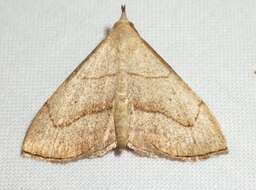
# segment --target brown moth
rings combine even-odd
[[[140,155],[149,156],[158,156],[171,159],[186,160],[195,160],[217,154],[227,152],[227,144],[216,119],[207,106],[176,73],[140,36],[132,24],[127,18],[124,5],[122,7],[122,14],[120,19],[116,22],[108,35],[83,62],[79,65],[46,102],[34,118],[24,140],[22,152],[25,155],[46,160],[63,162],[86,158],[99,157],[116,148],[121,149],[127,148],[133,150]]]

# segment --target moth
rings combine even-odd
[[[227,152],[227,144],[224,136],[221,131],[219,124],[207,106],[180,77],[150,46],[147,42],[142,39],[132,23],[127,19],[125,6],[121,6],[122,12],[120,19],[116,22],[108,35],[70,75],[44,104],[33,120],[26,134],[21,151],[25,156],[58,162],[65,162],[85,158],[101,157],[113,149],[130,149],[142,156],[156,156],[181,160],[196,160],[218,154]]]

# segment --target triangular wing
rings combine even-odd
[[[185,160],[190,159],[205,158],[213,154],[221,153],[227,151],[227,147],[225,139],[221,131],[217,121],[206,105],[174,71],[139,35],[131,23],[121,27],[126,38],[123,49],[131,52],[126,53],[128,80],[129,91],[128,96],[133,109],[131,114],[130,129],[128,143],[128,147],[142,154],[163,156],[170,158]]]
[[[23,144],[23,154],[53,161],[65,161],[77,159],[81,157],[90,157],[101,156],[117,146],[122,148],[127,146],[140,154],[147,155],[155,155],[185,160],[190,159],[204,158],[210,155],[227,151],[226,141],[215,118],[206,105],[171,68],[139,35],[133,26],[127,19],[124,8],[122,15],[108,36],[68,78],[62,84],[43,106],[34,119],[28,131]]]
[[[112,104],[115,92],[116,72],[115,56],[116,52],[115,46],[111,38],[108,37],[98,45],[98,46],[77,68],[61,85],[47,101],[40,110],[32,122],[24,140],[22,151],[25,155],[53,161],[65,161],[74,160],[83,157],[92,157],[101,156],[110,150],[116,147],[116,143],[114,121],[112,111]]]

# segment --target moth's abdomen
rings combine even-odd
[[[128,78],[127,73],[121,70],[118,74],[117,80],[117,85],[115,97],[114,102],[114,110],[113,108],[114,114],[114,119],[116,138],[117,142],[117,146],[120,148],[125,148],[127,144],[129,132],[130,116],[130,111],[129,100],[127,94]]]
[[[125,148],[127,144],[128,139],[129,127],[129,106],[128,99],[123,97],[120,96],[122,95],[117,95],[116,101],[114,104],[114,121],[116,133],[117,146],[120,148]]]

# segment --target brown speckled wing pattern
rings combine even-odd
[[[83,158],[89,158],[102,156],[109,151],[115,148],[130,148],[140,155],[165,157],[170,159],[189,160],[195,160],[217,154],[227,152],[226,141],[215,118],[207,106],[173,70],[139,35],[132,23],[128,21],[124,11],[119,21],[115,23],[110,33],[61,85],[43,106],[34,119],[25,137],[22,150],[25,155],[52,161],[68,161]]]

